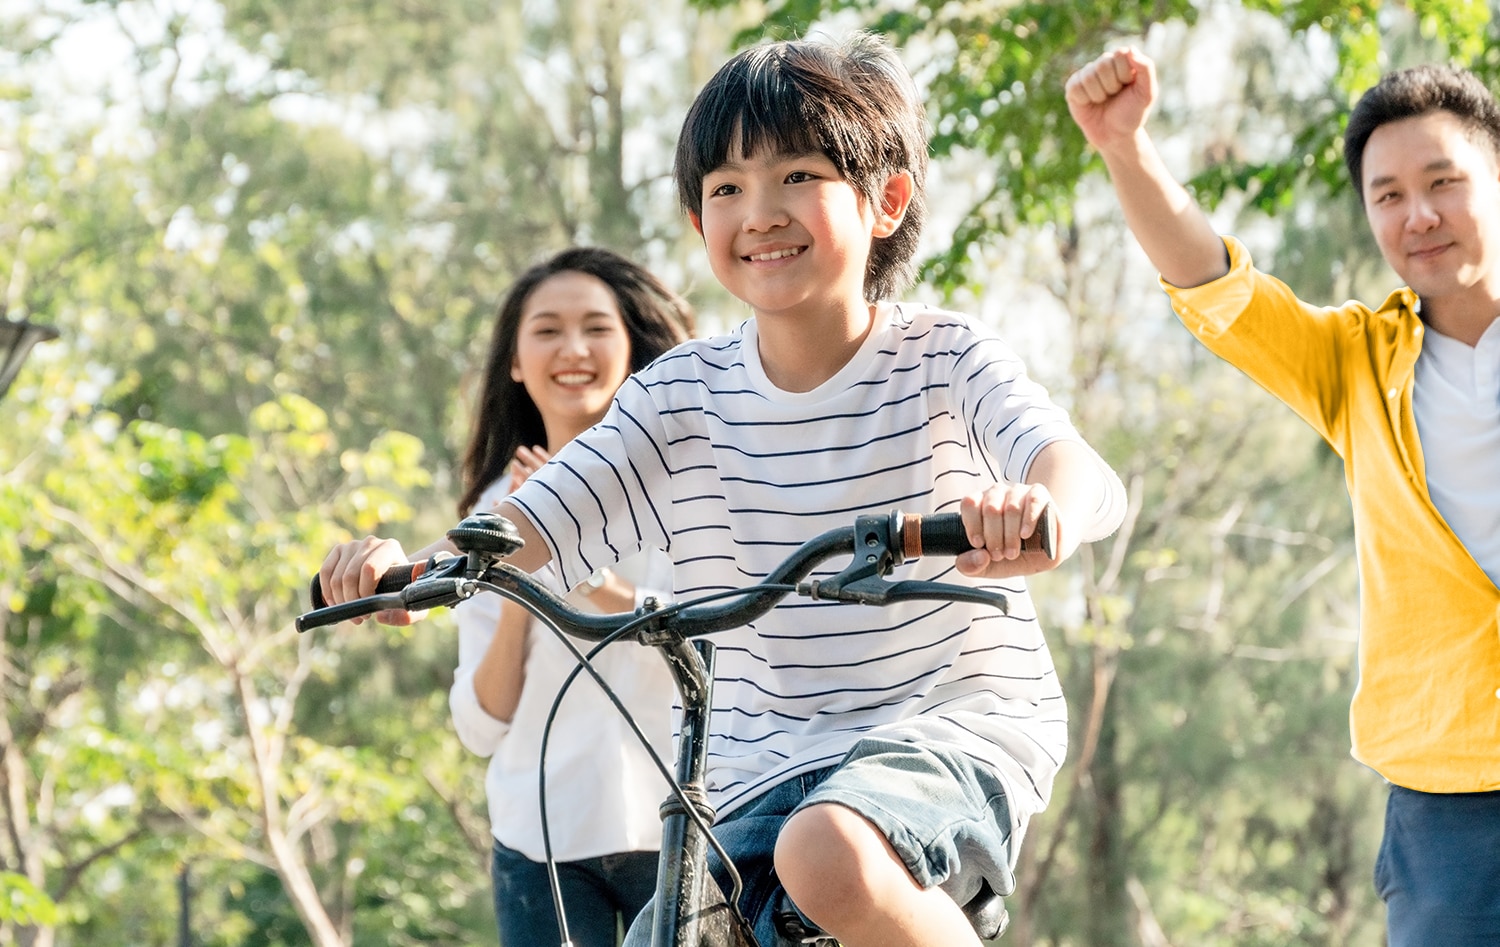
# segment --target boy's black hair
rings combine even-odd
[[[907,170],[913,178],[913,196],[901,225],[888,237],[874,239],[863,286],[867,302],[891,297],[911,284],[914,274],[913,261],[925,213],[925,183],[928,160],[927,124],[910,75],[891,47],[872,34],[858,33],[839,43],[811,40],[785,41],[752,47],[731,58],[701,90],[687,114],[676,151],[674,174],[682,207],[696,216],[702,215],[702,180],[733,157],[757,154],[824,154],[872,207],[878,207],[886,181],[892,175]]]
[[[1351,112],[1344,136],[1344,158],[1353,184],[1363,203],[1364,197],[1362,176],[1363,154],[1369,139],[1375,130],[1387,123],[1440,111],[1451,112],[1464,123],[1472,140],[1484,147],[1500,165],[1500,108],[1494,96],[1478,77],[1467,70],[1454,66],[1422,65],[1389,73],[1363,94]]]

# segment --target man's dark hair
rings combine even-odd
[[[1362,202],[1364,198],[1362,176],[1363,154],[1370,137],[1376,129],[1391,122],[1441,111],[1450,112],[1463,122],[1472,140],[1486,148],[1500,164],[1500,106],[1491,92],[1477,76],[1467,70],[1453,66],[1423,65],[1389,73],[1363,94],[1351,112],[1344,138],[1344,157],[1353,184]]]
[[[912,264],[925,214],[925,183],[928,160],[927,124],[911,77],[893,50],[881,39],[861,32],[839,43],[812,40],[786,41],[751,47],[729,60],[698,94],[686,117],[676,150],[674,174],[682,207],[700,217],[704,177],[731,160],[731,149],[739,149],[738,157],[759,154],[824,154],[872,208],[879,209],[885,183],[891,175],[908,170],[913,178],[913,195],[901,226],[888,237],[874,239],[863,286],[868,302],[888,298],[910,285],[915,272]]]

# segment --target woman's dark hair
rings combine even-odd
[[[810,40],[776,42],[746,49],[729,60],[698,94],[686,117],[676,150],[674,174],[682,207],[697,217],[702,214],[702,180],[730,160],[732,148],[742,156],[758,154],[824,154],[872,207],[878,208],[886,180],[904,170],[913,175],[913,197],[900,227],[888,237],[874,239],[863,286],[867,302],[888,298],[910,285],[915,272],[912,263],[924,218],[928,143],[925,116],[910,75],[889,45],[871,34],[857,33],[840,43]]]
[[[487,358],[472,432],[462,465],[463,492],[457,506],[460,517],[468,514],[488,486],[501,476],[519,446],[545,443],[546,435],[540,412],[523,385],[512,378],[511,371],[522,313],[529,297],[541,283],[558,274],[576,272],[595,277],[608,287],[618,303],[630,344],[630,371],[636,372],[692,334],[695,317],[690,305],[644,268],[613,251],[592,247],[569,248],[525,271],[512,286],[499,307]]]
[[[1344,158],[1353,184],[1362,202],[1364,198],[1362,174],[1363,154],[1370,137],[1376,129],[1391,122],[1441,111],[1451,112],[1462,121],[1474,141],[1484,147],[1500,162],[1500,108],[1492,94],[1479,78],[1467,70],[1455,66],[1423,65],[1389,73],[1363,94],[1351,112],[1344,136]]]

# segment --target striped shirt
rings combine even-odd
[[[1018,357],[992,333],[962,315],[918,306],[883,305],[861,350],[833,377],[809,393],[787,393],[770,384],[759,361],[754,320],[729,335],[680,345],[626,382],[604,421],[569,444],[511,497],[542,534],[567,584],[643,547],[663,548],[672,557],[678,601],[757,582],[802,542],[828,529],[852,525],[858,513],[956,511],[960,498],[1001,481],[1020,482],[1042,447],[1061,439],[1083,442],[1067,416],[1026,373]],[[718,634],[709,778],[711,801],[723,814],[792,775],[834,764],[864,734],[951,745],[994,767],[1005,781],[1016,821],[1044,807],[1067,745],[1066,705],[1023,579],[986,583],[1007,593],[1011,614],[971,604],[920,602],[877,608],[791,598],[752,625]],[[1081,539],[1100,539],[1118,526],[1124,511],[1124,489],[1108,466],[1098,458],[1098,506]],[[935,556],[902,566],[893,577],[975,583]],[[820,574],[833,574],[846,563],[833,560]]]

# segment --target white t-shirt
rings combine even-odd
[[[553,855],[558,861],[574,861],[617,853],[659,849],[661,825],[658,809],[669,788],[628,726],[593,678],[581,671],[564,696],[547,744],[547,815]],[[494,838],[538,863],[545,858],[537,790],[542,731],[554,699],[577,660],[552,630],[533,619],[525,647],[525,679],[518,705],[510,723],[492,718],[480,705],[473,686],[474,674],[495,632],[502,599],[487,592],[455,607],[459,631],[459,663],[450,692],[450,707],[456,732],[466,748],[488,760],[486,791]],[[612,687],[671,771],[672,678],[657,650],[623,642],[607,648],[591,662]],[[650,552],[619,563],[614,571],[637,586],[637,605],[646,593],[664,598],[671,585],[671,563],[661,552]],[[474,509],[487,510],[508,493],[509,477],[504,477],[482,495]],[[567,600],[580,609],[595,611],[584,596],[574,592]],[[550,568],[536,574],[561,592]],[[587,653],[591,644],[574,640],[580,652]]]
[[[1496,319],[1473,347],[1428,328],[1415,366],[1413,412],[1421,444],[1428,489],[1432,502],[1476,561],[1494,583],[1500,586],[1500,319]]]
[[[680,345],[625,383],[604,421],[566,446],[510,497],[543,534],[560,574],[574,583],[596,568],[645,548],[664,548],[674,561],[674,599],[681,601],[758,581],[798,544],[865,513],[953,511],[963,495],[1000,481],[1021,482],[1038,451],[1055,440],[1083,442],[1064,411],[1028,376],[1016,355],[990,332],[962,315],[918,306],[883,305],[861,350],[832,378],[811,392],[789,394],[770,383],[760,365],[753,319],[729,335]],[[947,744],[991,765],[1006,782],[1016,823],[1044,807],[1067,745],[1066,709],[1057,676],[1023,579],[981,583],[959,575],[951,559],[931,558],[901,567],[894,578],[938,579],[1004,589],[1011,600],[1009,618],[986,606],[918,601],[881,609],[791,598],[752,626],[719,633],[708,782],[712,801],[722,815],[794,774],[831,765],[863,734]],[[1098,499],[1080,538],[1088,542],[1113,532],[1124,516],[1124,489],[1117,477],[1094,452]],[[817,573],[830,576],[847,563],[834,560]]]

